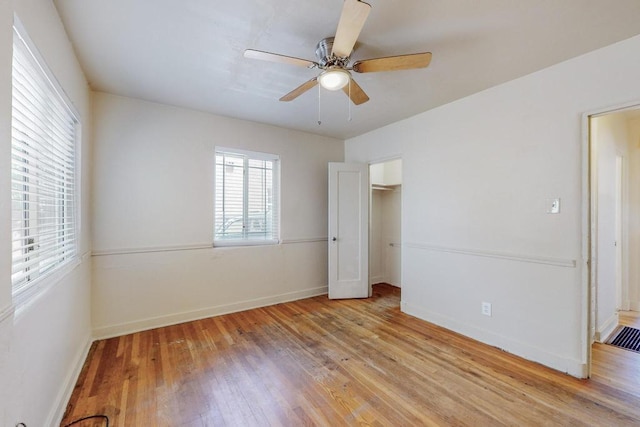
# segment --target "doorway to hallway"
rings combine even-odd
[[[603,354],[613,357],[628,358],[628,355],[607,349],[604,353],[602,345],[616,332],[620,323],[620,313],[640,310],[640,269],[635,260],[640,258],[640,106],[589,115],[589,145],[590,239],[589,256],[590,260],[589,287],[590,296],[589,309],[589,327],[590,373],[599,376],[606,375],[595,367],[594,363],[602,363]],[[634,355],[639,357],[636,365],[640,367],[640,354]]]

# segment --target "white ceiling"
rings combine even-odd
[[[360,36],[353,60],[429,51],[433,53],[432,64],[425,69],[363,74],[354,73],[355,79],[371,98],[366,104],[351,107],[352,120],[348,122],[349,104],[344,93],[322,91],[320,112],[322,124],[318,125],[318,89],[311,90],[290,103],[277,101],[280,97],[317,74],[317,70],[243,58],[243,51],[249,48],[314,60],[317,41],[334,35],[344,0],[303,1],[299,0],[54,0],[92,88],[101,91],[346,139],[374,129],[640,33],[640,0],[369,0],[372,10]]]

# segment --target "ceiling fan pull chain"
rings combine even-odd
[[[318,85],[318,125],[321,125],[321,85]]]

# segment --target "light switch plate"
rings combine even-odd
[[[481,313],[486,316],[491,316],[492,311],[492,307],[491,303],[487,302],[482,302],[482,304]]]
[[[560,198],[548,198],[550,199],[546,199],[546,213],[551,214],[559,214],[560,212]]]

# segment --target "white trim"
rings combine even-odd
[[[629,306],[629,310],[632,311],[640,311],[640,301],[630,301],[628,302]]]
[[[57,79],[55,75],[49,67],[47,62],[44,57],[39,51],[36,44],[31,40],[25,27],[17,14],[14,13],[13,26],[18,35],[35,59],[38,65],[54,89],[64,102],[75,120],[79,123],[82,121],[79,113],[71,99],[66,93],[62,86]]]
[[[83,204],[82,194],[83,190],[82,179],[82,175],[84,167],[82,159],[83,151],[83,126],[79,119],[76,123],[76,129],[74,145],[75,151],[75,184],[74,193],[75,201],[74,211],[75,219],[75,231],[77,238],[76,252],[79,253],[82,245],[82,241],[84,234],[82,217],[83,213]],[[86,251],[82,256],[81,260],[85,261]],[[90,229],[86,231],[90,234]]]
[[[281,228],[281,187],[280,176],[281,172],[280,155],[239,149],[232,149],[219,146],[215,146],[213,155],[214,173],[213,179],[214,189],[214,204],[213,208],[214,220],[213,246],[244,246],[275,245],[279,244]],[[251,160],[270,162],[272,166],[271,183],[271,207],[270,214],[265,217],[265,221],[271,221],[271,229],[268,234],[270,238],[263,240],[255,240],[246,235],[243,237],[230,239],[218,238],[218,229],[222,224],[217,223],[220,219],[225,220],[227,211],[223,205],[220,213],[217,203],[219,186],[218,175],[222,173],[222,205],[227,200],[225,178],[227,174],[226,164],[221,169],[217,159],[221,155],[223,159],[227,156],[243,157],[242,168],[243,172],[242,183],[242,191],[241,216],[236,218],[243,220],[243,234],[245,234],[246,219],[251,218],[249,206]],[[268,206],[264,204],[262,208],[266,214]],[[263,192],[268,192],[268,188],[262,188]],[[235,199],[236,193],[237,189],[232,191]],[[222,219],[218,216],[222,212]],[[266,199],[261,202],[266,203]]]
[[[195,250],[212,249],[212,243],[206,243],[204,244],[181,245],[169,246],[156,246],[150,247],[128,248],[123,248],[99,250],[95,250],[91,253],[93,257],[100,256],[123,255],[129,254],[148,253],[165,252],[182,251]]]
[[[11,304],[0,311],[0,323],[2,323],[13,316],[15,312],[15,305]]]
[[[213,246],[217,248],[222,247],[231,247],[254,246],[261,246],[278,245],[280,242],[276,239],[259,240],[243,239],[232,239],[228,240],[218,240],[214,241]]]
[[[405,247],[440,252],[452,253],[465,255],[503,259],[514,261],[550,265],[569,268],[575,268],[577,263],[576,260],[565,259],[527,255],[505,252],[492,251],[480,249],[474,249],[447,247],[423,243],[410,242],[402,244]]]
[[[34,302],[41,295],[58,285],[62,280],[73,272],[76,268],[82,264],[80,259],[77,255],[68,261],[55,270],[35,280],[28,286],[13,294],[13,298],[16,309],[16,315],[20,316],[24,309]]]
[[[237,154],[252,158],[252,159],[270,161],[280,161],[280,156],[276,154],[269,153],[256,151],[246,150],[236,148],[232,148],[220,146],[214,146],[214,154],[220,153],[233,155]]]
[[[595,333],[591,332],[596,330],[594,314],[597,306],[596,296],[592,294],[592,283],[596,283],[596,259],[597,254],[595,246],[596,240],[596,217],[597,191],[591,189],[591,180],[592,174],[590,160],[591,149],[590,118],[612,113],[640,108],[640,99],[582,113],[581,122],[581,149],[582,171],[581,175],[582,181],[582,240],[581,244],[582,252],[582,265],[581,286],[583,296],[582,301],[582,330],[581,334],[582,348],[582,356],[586,363],[586,376],[591,377],[591,351]]]
[[[370,276],[369,281],[370,286],[373,285],[380,283],[386,283],[384,275],[380,275],[376,276]]]
[[[619,318],[617,311],[605,321],[602,327],[597,330],[595,336],[595,341],[603,343],[607,341],[608,339],[618,326],[618,322]]]
[[[149,318],[137,321],[118,324],[97,328],[92,331],[96,339],[104,339],[156,328],[227,314],[293,301],[306,298],[327,294],[328,290],[327,285],[318,287],[271,296],[215,306],[202,309]]]
[[[402,154],[400,153],[396,153],[398,154],[394,154],[386,156],[376,158],[368,161],[367,164],[370,166],[376,164],[385,163],[396,160],[402,160]]]
[[[581,286],[582,291],[581,324],[582,328],[580,335],[582,345],[581,356],[586,365],[586,377],[591,377],[591,351],[593,342],[592,325],[595,325],[595,319],[592,315],[591,296],[591,283],[595,283],[595,269],[591,269],[593,245],[593,222],[591,211],[592,204],[590,158],[591,151],[590,142],[590,121],[589,114],[583,113],[581,121],[581,191],[582,200],[581,207],[581,253],[582,257]]]
[[[431,312],[405,302],[402,302],[402,311],[406,313],[463,335],[488,345],[497,347],[505,351],[552,368],[578,378],[586,378],[587,374],[587,365],[578,360],[573,359],[560,355],[551,353],[523,342],[517,341],[470,324],[463,323],[457,320]]]
[[[86,336],[84,344],[76,355],[73,362],[72,368],[68,373],[57,397],[53,408],[47,419],[45,425],[56,426],[61,424],[64,415],[68,404],[87,357],[93,341],[92,342],[91,336]]]
[[[94,250],[90,255],[94,257],[101,256],[124,255],[129,254],[166,252],[215,249],[224,248],[230,248],[248,246],[256,246],[247,244],[219,245],[213,246],[212,243],[202,243],[200,244],[165,246],[140,247],[136,248],[120,248],[112,249]],[[328,237],[318,237],[316,238],[303,238],[282,240],[279,244],[298,244],[322,242],[328,242]],[[278,243],[270,243],[261,245],[264,246],[276,245]]]
[[[71,265],[69,272],[79,263],[80,230],[78,224],[78,219],[81,214],[79,163],[80,130],[80,115],[31,39],[17,15],[14,13],[13,32],[13,66],[14,70],[36,73],[31,78],[19,79],[20,87],[41,81],[46,87],[44,97],[17,109],[22,113],[41,119],[40,115],[32,113],[40,106],[41,101],[54,99],[59,105],[57,123],[74,127],[73,142],[58,132],[45,148],[35,149],[35,153],[55,153],[57,166],[62,172],[54,177],[49,173],[52,167],[47,160],[43,160],[45,178],[36,180],[30,178],[31,168],[40,168],[39,161],[26,160],[33,154],[24,155],[20,154],[17,161],[21,168],[19,175],[27,180],[27,186],[19,191],[20,194],[33,191],[39,194],[42,189],[55,184],[57,189],[62,178],[73,175],[73,186],[67,190],[54,191],[52,197],[57,201],[62,200],[66,209],[68,202],[73,203],[71,213],[62,215],[62,221],[73,223],[73,233],[70,237],[64,232],[65,238],[62,244],[49,240],[46,244],[41,240],[40,221],[36,218],[31,225],[22,225],[32,231],[28,236],[40,249],[33,252],[28,263],[24,255],[16,259],[12,259],[12,271],[18,275],[12,278],[12,295],[15,303],[19,310],[26,300],[46,288],[42,281]],[[12,125],[12,158],[17,147],[20,153],[23,142],[16,142]],[[30,211],[40,208],[40,201],[30,201],[26,209]],[[45,272],[41,271],[41,261],[47,257],[51,263]],[[21,96],[29,96],[34,93],[32,89],[17,89]],[[25,234],[20,246],[24,251],[28,246]],[[61,231],[57,219],[54,224],[57,231]],[[33,263],[32,271],[27,273],[29,263]],[[21,167],[28,163],[32,165],[24,170]],[[13,97],[16,98],[16,86],[14,86]],[[43,157],[50,160],[50,154]],[[66,191],[72,193],[70,198]],[[67,250],[71,255],[66,255]]]
[[[280,242],[283,244],[292,244],[311,243],[324,242],[328,242],[328,238],[326,237],[318,237],[314,238],[305,238],[289,239],[285,239]]]
[[[620,309],[620,311],[630,311],[631,309],[631,305],[630,301],[626,298],[624,299],[623,300]]]
[[[589,117],[596,117],[628,111],[635,110],[640,108],[640,100],[635,100],[637,101],[632,101],[596,110],[583,114]]]

